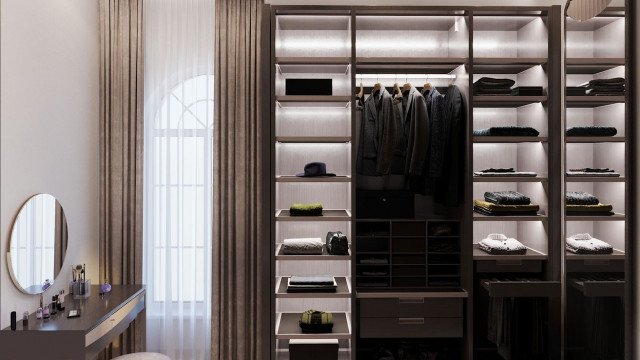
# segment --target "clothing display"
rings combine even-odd
[[[503,126],[499,127],[492,127],[473,131],[473,136],[530,136],[537,137],[540,133],[535,129],[530,127],[512,126]]]
[[[608,96],[623,96],[625,93],[625,79],[618,77],[619,78],[602,79],[598,79],[592,80],[587,83],[580,85],[586,89],[585,94],[595,96],[601,95]]]
[[[527,247],[514,238],[509,238],[503,234],[489,234],[486,238],[481,240],[478,244],[478,248],[490,254],[499,255],[524,255],[527,251]]]
[[[478,213],[485,215],[505,216],[510,215],[516,215],[525,216],[536,215],[539,210],[539,205],[534,204],[524,205],[500,205],[485,201],[481,200],[474,200],[474,205],[473,210]]]
[[[512,93],[511,87],[515,84],[515,81],[510,79],[500,79],[487,77],[483,77],[474,82],[473,87],[474,95],[511,95]]]
[[[303,333],[328,333],[332,332],[333,326],[333,318],[332,313],[310,309],[302,313],[299,321],[299,325]]]
[[[484,197],[486,201],[496,204],[503,205],[529,205],[531,201],[530,198],[518,192],[514,191],[498,191],[496,192],[485,192]]]
[[[582,191],[577,192],[571,191],[567,191],[565,198],[565,203],[568,205],[599,205],[599,199],[593,195]]]
[[[477,177],[537,177],[537,172],[516,171],[512,168],[489,168],[478,171],[474,171],[473,175]]]
[[[591,237],[591,235],[587,233],[582,234],[576,234],[571,236],[566,239],[566,249],[571,252],[577,254],[609,254],[613,253],[613,247],[609,244],[603,241],[596,238]]]
[[[288,279],[287,288],[287,292],[336,292],[337,284],[334,277],[327,275],[322,275],[320,276],[292,276]]]
[[[543,88],[542,86],[517,86],[519,87],[514,87],[511,92],[512,97],[513,96],[542,96],[544,95]]]
[[[568,176],[581,177],[620,177],[620,174],[611,169],[605,168],[580,168],[576,169],[571,169],[565,173]]]
[[[566,136],[598,136],[609,137],[614,136],[618,133],[615,127],[595,126],[584,126],[580,127],[571,127],[566,130]]]
[[[321,238],[291,238],[289,239],[284,239],[282,249],[283,254],[288,255],[322,255],[323,251],[323,244]]]
[[[326,236],[326,243],[327,251],[332,255],[348,255],[349,248],[348,239],[346,235],[339,231],[335,232],[328,232]]]
[[[356,167],[358,174],[375,176],[389,174],[391,170],[391,165],[396,147],[397,138],[401,135],[402,128],[399,127],[402,123],[396,115],[392,97],[384,87],[375,91],[364,101],[363,108],[363,119],[360,132],[361,138],[358,147],[358,151]]]
[[[292,204],[289,211],[291,216],[322,216],[323,206],[321,203],[303,204],[295,203],[297,204]]]
[[[333,176],[337,175],[332,173],[327,173],[326,168],[326,164],[323,162],[312,162],[304,165],[304,172],[296,174],[297,177],[312,177]]]
[[[566,205],[566,215],[587,216],[598,216],[602,215],[605,216],[610,215],[614,215],[612,205],[608,204],[598,204],[596,205]]]

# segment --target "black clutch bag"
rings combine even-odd
[[[326,238],[326,247],[329,254],[334,255],[348,255],[348,237],[339,231],[335,232],[328,232]]]

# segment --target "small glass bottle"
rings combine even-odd
[[[36,311],[36,318],[38,319],[42,319],[43,317],[43,309],[42,307],[38,307]]]
[[[30,312],[26,311],[23,314],[22,322],[23,328],[23,330],[27,328],[28,327],[28,323],[29,313]]]
[[[50,311],[48,303],[47,305],[45,305],[42,311],[42,316],[45,320],[46,319],[50,318]]]

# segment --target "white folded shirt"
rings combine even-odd
[[[517,240],[513,238],[509,238],[503,234],[489,234],[486,238],[481,240],[479,245],[484,248],[487,248],[493,251],[500,252],[515,252],[526,251],[527,247]]]
[[[585,252],[606,253],[610,253],[613,251],[613,247],[609,244],[599,239],[593,237],[587,233],[582,234],[576,234],[566,239],[566,244],[569,251],[576,252]]]
[[[283,244],[283,253],[287,255],[321,255],[323,248],[323,243],[321,238],[292,238],[290,239],[284,239]]]

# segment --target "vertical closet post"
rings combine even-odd
[[[267,210],[265,213],[268,217],[269,227],[269,239],[275,239],[275,214],[272,208],[272,204],[275,204],[275,178],[276,172],[275,161],[275,108],[273,105],[276,99],[275,84],[275,40],[276,31],[275,11],[272,7],[265,5],[263,9],[263,25],[269,30],[263,31],[263,38],[268,40],[268,43],[263,46],[264,82],[265,86],[268,86],[268,91],[261,93],[270,95],[264,97],[268,102],[265,109],[269,109],[268,113],[268,117],[264,122],[264,147],[269,150],[265,152],[266,161],[264,165],[264,171],[268,173],[267,177],[264,182],[269,186],[268,190],[263,192],[263,196],[267,205]],[[270,260],[270,268],[268,284],[269,284],[269,299],[270,323],[268,337],[271,351],[270,356],[271,359],[276,359],[276,340],[275,333],[276,311],[276,301],[272,289],[275,289],[275,277],[272,275],[276,274],[275,249],[275,242],[270,240],[270,252],[268,256]]]
[[[356,12],[352,6],[350,10],[351,17],[350,26],[351,56],[350,60],[351,86],[350,94],[351,96],[351,113],[350,120],[352,141],[351,142],[351,172],[352,180],[350,189],[352,218],[350,227],[351,231],[350,237],[352,255],[357,253],[355,237],[355,220],[357,216],[356,209],[356,181],[357,177],[356,172],[357,150],[356,137],[356,107],[357,101],[353,95],[356,93],[356,61]],[[351,335],[350,344],[351,348],[350,359],[355,360],[356,358],[358,322],[354,319],[357,319],[357,301],[354,290],[352,290],[351,303]],[[356,262],[351,260],[351,269],[352,289],[355,289],[356,283]]]

